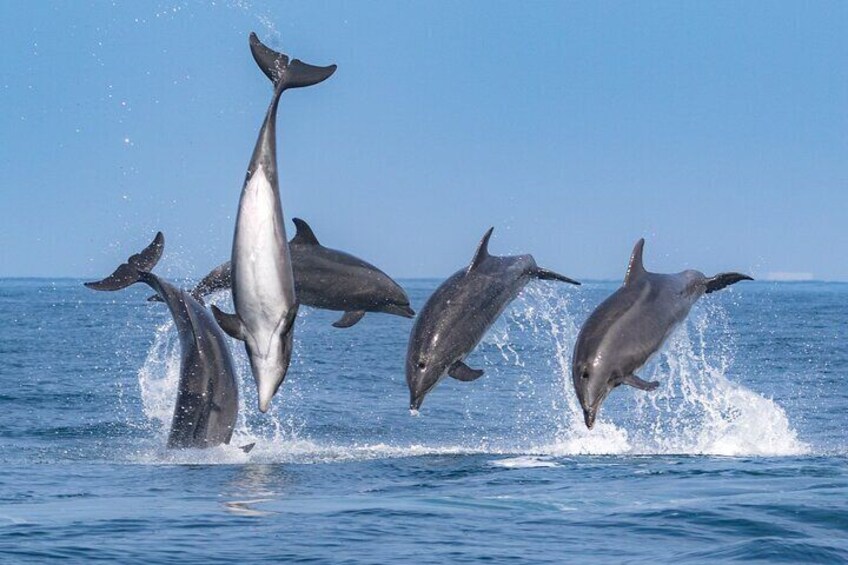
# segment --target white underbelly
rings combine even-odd
[[[281,209],[275,193],[261,166],[252,176],[242,193],[236,227],[233,252],[233,295],[236,311],[261,350],[267,345],[280,320],[287,315],[295,303],[294,284]]]

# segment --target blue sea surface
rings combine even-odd
[[[144,301],[151,291],[141,284],[119,293],[93,293],[76,280],[0,279],[0,559],[4,562],[105,559],[125,563],[200,563],[226,560],[358,563],[417,562],[639,563],[740,561],[829,563],[848,562],[848,283],[743,283],[704,299],[640,376],[663,383],[653,394],[622,387],[610,394],[595,430],[585,430],[569,378],[571,352],[580,323],[618,283],[596,282],[579,287],[533,282],[495,325],[467,362],[486,376],[469,384],[446,379],[428,396],[418,417],[410,415],[403,366],[411,320],[373,313],[349,330],[330,327],[339,314],[302,308],[297,323],[293,364],[269,414],[258,413],[255,388],[240,344],[232,343],[240,373],[241,411],[233,445],[205,450],[168,451],[164,449],[179,373],[179,346],[165,307]],[[402,280],[418,310],[440,281]],[[236,446],[252,442],[257,446],[247,455]]]

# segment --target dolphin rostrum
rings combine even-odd
[[[572,380],[589,430],[593,427],[601,405],[612,389],[623,383],[647,392],[656,389],[659,383],[644,381],[635,374],[663,344],[670,334],[688,315],[695,302],[706,293],[711,293],[743,280],[753,280],[750,276],[738,273],[722,273],[710,278],[695,270],[688,270],[675,274],[649,273],[643,265],[644,238],[635,244],[623,285],[596,308],[583,325],[576,340],[572,362]]]
[[[169,308],[179,335],[181,350],[180,376],[177,397],[167,444],[168,448],[201,448],[230,443],[238,412],[238,392],[235,368],[226,337],[208,311],[188,293],[172,285],[151,272],[161,256],[164,248],[164,237],[160,231],[149,246],[140,253],[132,256],[111,275],[101,281],[84,283],[87,288],[104,291],[117,291],[140,281],[153,288]]]
[[[538,266],[531,255],[509,256],[493,256],[488,253],[488,243],[494,228],[490,228],[483,237],[469,266],[455,273],[439,286],[421,310],[413,326],[409,340],[405,371],[410,393],[410,409],[414,412],[419,409],[425,397],[446,374],[460,381],[471,381],[481,377],[484,371],[471,368],[464,363],[465,357],[476,347],[489,328],[531,279],[554,280],[580,285],[577,281]]]
[[[308,224],[303,219],[293,218],[297,234],[288,242],[296,294],[299,304],[322,309],[345,312],[332,326],[339,328],[354,326],[367,312],[381,312],[409,318],[415,317],[408,297],[402,288],[386,274],[373,265],[359,258],[344,252],[322,246]],[[229,261],[212,270],[192,289],[191,294],[199,300],[212,293],[231,288],[231,265]]]
[[[258,390],[259,411],[266,412],[274,395],[284,380],[292,354],[293,327],[298,307],[279,191],[276,152],[276,117],[280,95],[287,89],[313,85],[321,82],[333,74],[337,66],[320,67],[309,65],[268,48],[252,33],[250,37],[250,49],[261,70],[274,82],[274,94],[261,128],[247,172],[239,204],[232,249],[232,290],[235,314],[226,314],[213,305],[212,309],[218,323],[230,336],[244,342]]]

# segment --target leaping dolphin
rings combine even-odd
[[[226,338],[209,312],[188,293],[172,285],[151,272],[161,256],[164,248],[164,237],[160,231],[151,244],[140,253],[132,256],[108,277],[100,281],[84,283],[87,288],[103,291],[117,291],[138,282],[148,284],[168,306],[179,334],[181,357],[179,385],[167,446],[171,448],[202,448],[229,443],[235,426],[238,410],[238,392],[235,368]]]
[[[644,239],[640,239],[634,247],[623,285],[596,308],[582,326],[575,345],[572,362],[572,380],[583,411],[586,427],[592,429],[601,405],[611,390],[623,383],[647,392],[656,389],[659,383],[644,381],[635,374],[662,345],[678,324],[685,320],[695,302],[704,294],[711,293],[743,280],[753,280],[749,275],[732,272],[719,274],[709,278],[699,271],[689,270],[674,274],[649,273],[643,266]]]
[[[284,380],[292,354],[293,327],[298,307],[279,191],[276,152],[276,116],[280,96],[286,89],[310,86],[321,82],[333,74],[337,66],[320,67],[309,65],[272,50],[261,43],[255,34],[250,34],[250,49],[261,70],[274,82],[274,94],[261,128],[248,169],[240,199],[232,249],[232,290],[235,314],[226,314],[213,305],[212,309],[218,323],[230,336],[244,342],[258,390],[259,411],[266,412],[274,395]]]
[[[493,256],[488,253],[488,244],[494,228],[490,228],[483,237],[469,266],[458,271],[439,286],[421,310],[411,331],[406,359],[406,377],[410,392],[410,408],[413,412],[419,409],[425,396],[439,383],[446,373],[453,378],[462,381],[472,381],[482,376],[483,371],[470,368],[462,361],[478,344],[489,328],[531,279],[555,280],[577,285],[581,284],[563,275],[538,267],[532,255],[508,256]]]
[[[296,296],[300,304],[322,309],[344,312],[343,316],[332,325],[338,328],[346,328],[354,325],[368,312],[381,312],[411,318],[415,314],[403,289],[385,273],[373,265],[348,253],[322,246],[308,224],[302,219],[292,218],[297,230],[289,245]],[[231,265],[229,261],[212,270],[192,289],[191,294],[199,300],[211,293],[231,288]]]

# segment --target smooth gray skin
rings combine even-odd
[[[572,362],[572,380],[583,412],[586,426],[592,429],[601,405],[612,389],[624,383],[647,392],[655,389],[660,383],[643,381],[635,374],[660,348],[675,328],[685,320],[695,302],[706,293],[713,292],[741,280],[753,280],[749,276],[738,273],[723,273],[710,278],[695,269],[673,274],[648,273],[644,268],[642,259],[644,239],[640,239],[635,245],[623,285],[594,310],[582,327],[576,341]]]
[[[341,319],[334,323],[334,327],[345,328],[355,324],[368,312],[381,312],[411,318],[415,315],[405,291],[391,278],[372,264],[347,253],[322,246],[307,223],[299,218],[293,218],[297,231],[289,246],[296,295],[299,304],[322,309],[345,312]],[[231,273],[230,262],[226,262],[214,269],[199,282],[191,292],[194,297],[200,299],[214,292],[231,288]]]
[[[251,52],[260,68],[274,83],[274,94],[261,128],[248,169],[238,208],[231,256],[232,274],[232,291],[235,314],[227,314],[213,306],[212,310],[218,323],[232,337],[244,341],[254,378],[257,385],[260,411],[265,413],[284,379],[291,359],[294,324],[298,307],[279,191],[276,151],[276,117],[280,96],[286,89],[309,86],[321,82],[335,72],[335,66],[317,67],[305,64],[269,49],[259,41],[255,34],[250,35]]]
[[[531,279],[556,280],[578,285],[578,281],[538,267],[532,255],[508,256],[493,256],[488,253],[488,242],[494,228],[490,228],[485,234],[469,267],[458,271],[439,286],[421,310],[411,331],[406,359],[406,377],[410,392],[410,408],[413,412],[419,409],[425,397],[447,374],[457,380],[470,381],[482,376],[483,371],[470,368],[462,362],[481,340],[489,328]]]
[[[145,283],[155,290],[169,308],[178,332],[181,349],[180,377],[176,402],[167,444],[168,448],[205,448],[230,442],[238,413],[238,392],[235,367],[225,336],[209,312],[186,292],[172,285],[149,271],[161,255],[164,239],[160,232],[153,243],[142,253],[132,258],[107,279],[84,285],[95,290],[119,290],[137,282]]]

